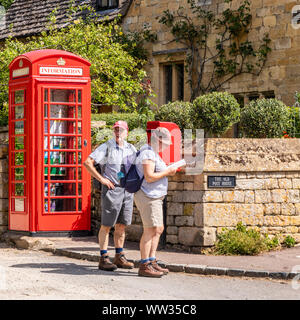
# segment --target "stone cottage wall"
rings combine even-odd
[[[300,75],[299,62],[300,64],[299,47],[300,29],[293,28],[292,23],[292,9],[295,5],[299,5],[299,1],[283,0],[251,0],[251,12],[253,19],[249,39],[257,47],[261,42],[265,33],[269,34],[271,41],[270,45],[272,49],[263,71],[258,77],[246,74],[241,75],[225,85],[223,88],[231,93],[237,93],[245,94],[247,103],[248,97],[254,92],[262,93],[270,91],[274,91],[276,97],[291,106],[294,102],[294,93],[300,89],[298,84]],[[184,61],[185,59],[185,48],[183,44],[174,42],[168,29],[163,25],[158,22],[158,18],[162,16],[164,10],[168,9],[173,12],[181,6],[188,8],[187,0],[178,0],[174,1],[162,0],[134,0],[122,23],[125,29],[131,31],[143,30],[144,26],[150,27],[153,32],[157,33],[158,38],[157,42],[148,44],[149,56],[149,63],[147,67],[148,74],[151,79],[153,88],[157,95],[156,102],[160,105],[165,103],[163,90],[164,84],[164,79],[161,70],[161,65],[166,63]],[[220,14],[230,6],[222,0],[206,1],[211,3],[210,10]],[[217,34],[215,33],[209,38],[209,44],[213,49]],[[186,84],[184,99],[189,101],[190,95],[188,86]],[[204,74],[209,74],[214,66],[210,64]],[[234,9],[242,2],[237,0],[232,3]]]
[[[179,249],[196,252],[200,252],[201,248],[214,245],[218,234],[224,227],[235,227],[239,221],[250,227],[259,227],[261,231],[270,235],[278,235],[282,240],[285,235],[291,235],[300,243],[300,139],[206,139],[204,173],[195,176],[178,173],[173,177],[169,178],[169,189],[167,199],[166,235],[167,245]],[[208,188],[207,181],[209,175],[218,176],[236,176],[236,188]],[[141,219],[136,208],[133,215],[133,223],[128,228],[128,239],[138,241],[142,233]],[[100,202],[99,198],[100,194],[98,190],[93,196],[93,202],[94,206],[93,215],[95,230],[99,227]]]

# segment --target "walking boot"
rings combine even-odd
[[[134,268],[134,264],[128,261],[125,256],[124,253],[116,253],[115,257],[113,261],[114,264],[119,268],[128,269],[132,269]]]
[[[153,260],[155,261],[151,261],[151,264],[154,269],[158,271],[163,272],[164,275],[167,275],[169,272],[170,271],[166,268],[162,268],[162,267],[158,265],[157,260]]]
[[[98,268],[101,270],[108,271],[113,271],[117,269],[117,266],[111,262],[108,255],[103,255],[105,256],[101,256],[99,260],[99,264]]]
[[[139,271],[138,269],[138,274],[139,276],[148,277],[158,278],[162,277],[163,273],[163,272],[158,271],[153,268],[150,262],[145,263],[141,264],[140,263]]]

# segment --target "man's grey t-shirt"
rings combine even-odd
[[[136,152],[136,148],[132,145],[124,141],[123,147],[121,147],[116,143],[115,139],[110,139],[110,140],[96,148],[89,156],[91,158],[98,164],[105,165],[105,169],[103,175],[106,178],[113,182],[117,187],[119,184],[118,174],[121,170],[121,164],[124,163],[127,172],[132,162],[134,161]],[[107,155],[107,162],[106,159],[106,153]],[[107,152],[107,147],[108,149],[108,155]]]
[[[153,149],[147,144],[141,147],[139,156],[137,157],[136,164],[137,171],[140,177],[144,177],[143,160],[152,160],[155,164],[155,172],[166,171],[167,167],[165,163],[157,153],[155,153]],[[149,197],[152,198],[159,198],[164,196],[167,194],[168,186],[168,177],[164,177],[156,182],[149,183],[144,179],[140,189]]]

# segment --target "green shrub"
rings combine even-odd
[[[240,115],[240,107],[235,97],[227,92],[214,92],[199,97],[195,99],[193,103],[194,109],[194,127],[198,129],[204,129],[206,133],[213,135],[220,136],[228,130],[231,126],[239,121]]]
[[[280,244],[277,238],[270,239],[267,235],[262,235],[259,231],[252,229],[248,229],[239,221],[235,229],[231,230],[225,229],[218,235],[218,239],[216,243],[215,250],[216,254],[229,255],[256,255],[264,251],[267,251],[275,248]]]
[[[147,121],[151,121],[154,120],[154,114],[150,112],[146,118],[144,114],[140,114],[136,113],[112,113],[92,114],[92,121],[105,121],[107,125],[103,128],[92,128],[92,145],[99,145],[105,142],[113,137],[112,127],[115,122],[119,120],[126,121],[128,125],[129,129],[129,133],[127,141],[133,144],[138,148],[147,142],[147,136],[146,131]]]
[[[112,113],[108,113],[92,114],[92,120],[97,121],[105,121],[107,127],[112,127],[115,122],[119,120],[126,121],[130,130],[132,130],[136,128],[141,128],[146,129],[147,121],[151,121],[154,120],[154,114],[150,113],[147,118],[143,117],[144,116],[136,112],[130,113],[118,113],[114,112]]]
[[[295,246],[296,242],[294,238],[292,236],[288,235],[288,237],[287,235],[283,241],[283,243],[286,247],[290,248]]]
[[[299,138],[300,136],[300,108],[298,107],[292,106],[294,107],[288,107],[289,113],[289,120],[288,125],[286,130],[286,134],[290,137],[295,138],[295,137]]]
[[[173,122],[177,124],[182,132],[183,132],[184,129],[193,129],[193,107],[191,103],[187,102],[179,101],[174,101],[176,102],[171,102],[160,107],[159,108],[155,115],[155,120],[160,121]]]
[[[274,99],[260,99],[255,101],[251,101],[248,105],[244,107],[241,113],[241,117],[240,128],[242,132],[244,137],[253,138],[280,138],[283,136],[283,132],[287,130],[290,125],[290,113],[288,107],[282,102],[278,100]]]
[[[8,103],[4,103],[2,107],[0,107],[0,127],[7,126],[8,124]]]

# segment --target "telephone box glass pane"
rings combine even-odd
[[[44,89],[44,102],[47,102],[48,100],[48,89]]]
[[[44,117],[47,118],[48,116],[48,106],[46,103],[44,106]]]
[[[49,212],[48,199],[45,199],[44,206],[44,210],[45,212]]]
[[[50,118],[75,118],[75,107],[71,106],[64,105],[60,105],[56,104],[58,105],[51,105],[50,108]]]
[[[82,107],[80,106],[78,106],[78,118],[81,119],[82,117]]]
[[[82,101],[82,90],[78,90],[78,103],[81,103]]]
[[[17,90],[19,91],[15,91],[14,103],[17,104],[24,103],[24,90]]]
[[[48,137],[44,137],[44,149],[48,149]]]
[[[73,167],[50,167],[50,179],[53,180],[76,180],[76,169]]]
[[[50,164],[65,164],[69,165],[72,164],[76,164],[76,152],[68,152],[60,151],[56,151],[54,152],[50,152]]]
[[[24,106],[22,105],[18,106],[15,106],[15,119],[23,119],[24,117]]]
[[[81,149],[82,147],[82,141],[81,137],[78,137],[78,149]]]
[[[15,153],[14,154],[14,165],[19,166],[19,165],[23,165],[25,164],[24,153],[22,152],[17,152]]]
[[[44,133],[47,134],[48,132],[48,122],[46,119],[44,122]]]
[[[75,90],[63,89],[51,89],[50,92],[50,101],[53,102],[75,102]]]
[[[14,179],[18,181],[19,180],[24,180],[24,168],[15,168],[14,171]]]
[[[24,121],[17,121],[14,123],[15,129],[15,134],[24,134]]]
[[[82,211],[82,200],[80,197],[78,200],[78,211]]]
[[[76,149],[76,138],[74,137],[69,137],[55,136],[51,136],[50,139],[50,149]]]
[[[82,195],[82,184],[80,183],[78,183],[78,195]]]
[[[78,134],[81,134],[82,132],[82,125],[81,121],[78,121]]]
[[[76,211],[76,199],[70,199],[66,198],[68,199],[51,199],[50,202],[50,212],[54,212],[69,211]]]
[[[81,164],[82,160],[82,156],[81,152],[78,152],[78,164]]]
[[[82,178],[82,171],[80,166],[78,169],[78,180],[81,180]]]
[[[14,195],[17,196],[24,196],[24,183],[18,183],[14,184]]]
[[[51,183],[50,186],[50,196],[76,196],[76,184],[74,183]]]
[[[14,211],[19,212],[24,212],[25,210],[25,200],[23,199],[13,199],[13,203]]]
[[[15,137],[15,150],[20,150],[24,149],[24,137]]]
[[[51,120],[50,123],[50,133],[53,134],[74,134],[76,133],[75,122],[69,121],[55,120]],[[47,133],[46,130],[45,132]]]

